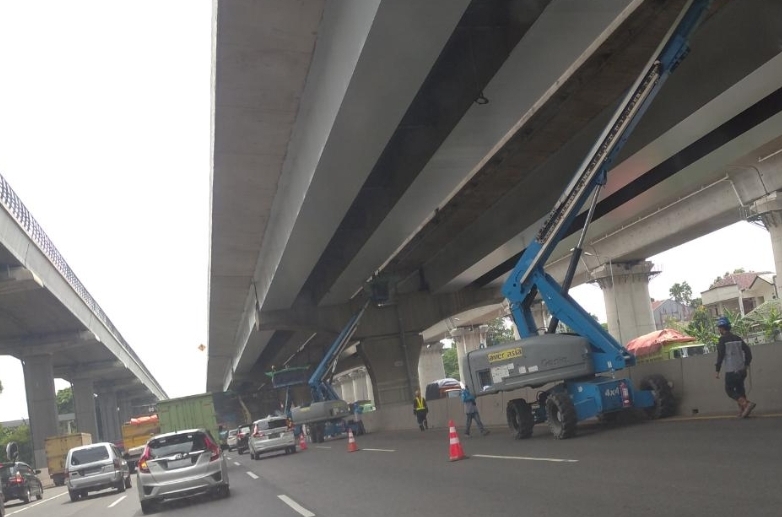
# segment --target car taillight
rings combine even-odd
[[[16,483],[23,484],[24,481],[22,476],[21,473],[17,473],[14,480]]]
[[[146,446],[142,455],[139,459],[137,464],[139,472],[145,473],[150,473],[147,462],[150,458],[150,451],[148,446]]]
[[[207,437],[205,437],[205,443],[207,447],[211,451],[210,462],[215,461],[219,459],[221,454],[219,446],[213,442]]]

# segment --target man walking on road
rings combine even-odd
[[[428,421],[427,417],[428,413],[428,408],[426,400],[421,394],[420,390],[416,389],[415,392],[415,397],[413,402],[414,414],[416,416],[419,427],[421,431],[428,429]]]
[[[475,397],[466,386],[461,392],[461,398],[464,405],[466,417],[466,426],[465,435],[469,437],[471,424],[473,419],[476,421],[478,428],[482,435],[486,435],[489,434],[489,430],[485,429],[480,417],[477,406]]]
[[[731,332],[731,325],[727,317],[720,317],[717,322],[717,326],[720,336],[717,346],[716,378],[719,379],[721,367],[724,361],[725,367],[725,391],[730,398],[737,401],[739,408],[739,418],[747,418],[756,406],[754,402],[749,401],[746,397],[744,382],[747,376],[747,369],[750,365],[752,360],[752,354],[748,345],[738,336]]]

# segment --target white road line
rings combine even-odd
[[[226,460],[230,460],[228,461],[232,460],[232,458],[227,456],[226,455]]]
[[[237,466],[241,466],[241,463],[239,462],[235,462],[233,463]]]
[[[493,459],[510,459],[515,460],[538,461],[554,462],[565,463],[574,463],[580,461],[573,459],[543,458],[535,457],[507,456],[491,455],[473,454],[472,457],[488,458]]]
[[[255,474],[252,472],[248,471],[247,474],[249,476],[254,479],[259,479],[259,477]]]
[[[108,506],[108,508],[112,508],[118,504],[128,496],[124,495],[122,496]]]
[[[294,501],[286,495],[278,495],[278,498],[282,500],[285,503],[304,517],[315,517],[315,514],[311,512]]]
[[[327,446],[316,446],[313,448],[324,449],[330,449],[333,447]]]
[[[366,448],[365,448],[359,449],[363,451],[383,452],[396,452],[395,450],[389,449]]]
[[[63,492],[63,493],[53,496],[33,504],[26,505],[25,507],[19,510],[11,512],[6,513],[6,516],[10,516],[27,510],[28,509],[48,502],[62,496],[67,494],[67,492]]]

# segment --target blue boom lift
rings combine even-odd
[[[653,419],[672,415],[675,409],[671,387],[661,375],[654,375],[644,379],[637,390],[629,379],[616,379],[615,372],[635,364],[635,357],[600,326],[568,293],[582,250],[583,243],[610,165],[621,149],[635,126],[668,76],[688,53],[688,38],[701,21],[711,0],[691,0],[685,7],[667,36],[632,87],[538,232],[534,241],[527,247],[503,287],[502,293],[509,300],[512,317],[523,340],[472,352],[466,358],[470,378],[464,380],[477,396],[525,387],[537,388],[555,382],[560,384],[538,393],[535,402],[529,403],[523,399],[510,400],[507,407],[507,418],[518,439],[529,438],[535,423],[547,421],[554,436],[561,440],[575,435],[578,421],[594,417],[609,419],[628,407],[643,408]],[[586,219],[562,285],[544,272],[543,267],[558,243],[562,241],[591,192],[592,196]],[[545,333],[539,336],[530,307],[539,294],[553,317]],[[554,334],[560,320],[576,334]]]

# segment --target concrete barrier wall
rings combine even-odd
[[[706,355],[639,365],[620,373],[631,378],[636,387],[645,376],[652,374],[662,374],[671,382],[677,402],[677,412],[678,416],[733,414],[738,406],[724,393],[724,373],[719,380],[715,378],[716,353]],[[753,360],[746,386],[749,398],[758,404],[757,413],[782,412],[782,342],[752,346]],[[418,428],[411,403],[384,406],[376,411],[362,415],[367,431],[414,429]],[[522,389],[509,392],[478,397],[477,402],[482,420],[487,426],[507,426],[505,410],[507,401],[521,397],[529,401],[534,400],[537,390]],[[429,411],[428,417],[430,428],[446,428],[449,420],[453,419],[457,426],[464,427],[465,419],[462,403],[458,397],[428,401]]]

